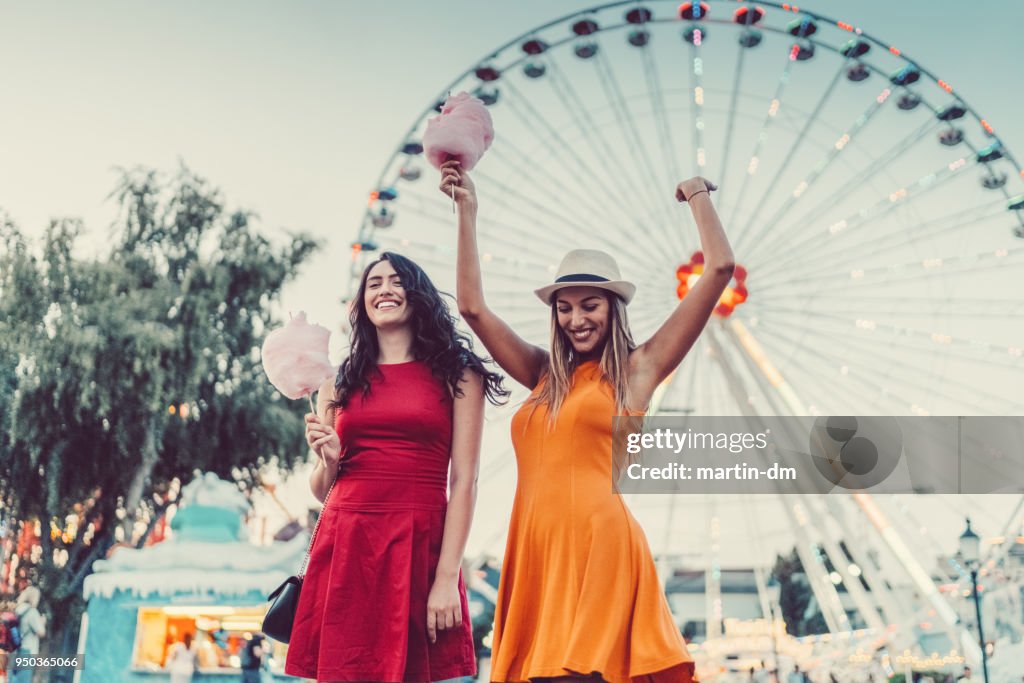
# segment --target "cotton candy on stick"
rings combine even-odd
[[[424,149],[428,160],[434,167],[440,169],[441,165],[452,159],[458,160],[461,168],[467,171],[472,170],[491,144],[494,137],[493,123],[489,112],[481,100],[463,91],[453,96],[449,96],[442,108],[440,115],[428,121],[423,140]],[[454,211],[454,185],[452,189],[453,207]]]
[[[294,400],[308,395],[313,413],[317,412],[312,400],[312,395],[323,382],[336,374],[336,367],[331,364],[328,357],[329,330],[319,325],[307,323],[305,312],[301,312],[286,324],[267,335],[261,350],[262,365],[272,385],[287,398]]]

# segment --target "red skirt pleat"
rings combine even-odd
[[[369,681],[418,683],[476,674],[476,666],[468,604],[461,574],[458,582],[462,601],[462,626],[438,632],[436,644],[429,643],[426,627],[426,605],[439,557],[444,524],[445,509],[362,505],[357,510],[331,504],[338,496],[332,495],[323,517],[304,580],[285,667],[286,674],[324,681]]]

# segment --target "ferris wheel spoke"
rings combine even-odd
[[[1017,268],[1023,265],[1020,258],[1024,253],[1024,247],[943,258],[934,258],[911,262],[853,270],[841,278],[835,275],[797,276],[758,291],[762,295],[772,293],[782,287],[789,289],[792,285],[813,284],[817,294],[856,287],[887,287],[894,283],[912,280],[923,281],[932,278],[947,278],[951,275],[968,274],[988,263],[987,272],[1003,268]]]
[[[661,225],[662,231],[667,241],[675,237],[680,247],[685,246],[678,240],[679,232],[670,230],[676,220],[669,210],[669,203],[657,189],[662,187],[647,155],[648,147],[644,144],[637,128],[636,122],[629,110],[616,76],[602,50],[595,60],[600,84],[607,100],[619,122],[618,130],[622,133],[623,143],[636,166],[638,179],[645,174],[647,179],[647,190],[643,194],[652,207],[656,207],[664,219]],[[665,183],[663,192],[666,198],[674,189],[674,183],[670,180]]]
[[[586,189],[588,196],[593,196],[594,200],[602,204],[609,216],[620,214],[623,218],[623,224],[613,220],[608,222],[626,241],[634,239],[626,230],[625,225],[632,224],[642,231],[646,228],[636,217],[628,214],[623,207],[632,206],[632,202],[622,195],[620,186],[613,181],[610,186],[592,170],[591,165],[587,164],[572,147],[567,144],[549,122],[537,113],[530,101],[522,96],[510,81],[506,86],[517,96],[510,100],[510,104],[520,101],[524,108],[531,112],[536,123],[546,129],[553,142],[551,148],[554,153],[559,149],[565,152],[567,158],[557,156],[568,174],[579,182],[583,181],[582,175],[586,174],[591,180],[600,185],[600,189],[592,187]],[[656,257],[657,253],[653,244],[645,243],[646,251],[652,257]],[[586,129],[583,129],[585,139]]]
[[[815,187],[816,183],[845,150],[858,139],[858,135],[874,118],[888,98],[889,88],[879,94],[862,114],[850,125],[839,139],[828,147],[823,158],[817,164],[797,185],[783,203],[770,218],[761,225],[757,235],[769,233],[765,239],[755,241],[749,253],[751,258],[767,247],[788,241],[781,231],[771,232],[804,196]]]
[[[665,415],[673,415],[688,416],[694,413],[693,403],[686,403],[694,397],[693,389],[696,381],[696,369],[685,357],[674,372],[680,376],[668,386],[657,403],[652,402],[649,406],[650,410],[648,414],[652,416]]]
[[[898,233],[886,233],[882,237],[845,244],[839,239],[831,239],[838,235],[821,236],[819,241],[837,247],[826,251],[822,248],[806,252],[799,260],[799,264],[818,263],[829,264],[819,269],[799,270],[800,275],[811,276],[830,274],[835,275],[839,267],[858,261],[869,261],[885,257],[893,248],[914,245],[919,238],[926,237],[934,238],[946,234],[959,232],[983,222],[1004,217],[1005,211],[1002,206],[996,205],[986,214],[976,215],[978,208],[972,208],[952,216],[946,216],[908,227]],[[769,276],[759,281],[759,285],[772,285],[789,278],[785,273],[774,277]],[[779,259],[769,264],[758,263],[757,267],[777,272],[783,261]],[[946,224],[940,228],[931,229],[935,224]],[[786,265],[794,263],[790,259]]]
[[[599,166],[607,175],[608,182],[619,191],[624,184],[629,186],[635,197],[643,196],[643,188],[637,185],[638,174],[629,173],[621,174],[617,178],[612,172],[616,165],[616,156],[612,151],[603,131],[593,120],[578,94],[570,79],[566,78],[554,60],[548,60],[547,64],[551,72],[550,82],[554,93],[567,113],[575,122],[595,158],[600,161]],[[616,196],[623,207],[630,205],[629,196],[620,191]]]
[[[648,180],[647,187],[652,205],[660,207],[667,219],[666,226],[675,219],[668,211],[669,202],[664,199],[674,190],[675,182],[671,176],[663,180],[659,179],[649,158],[649,146],[645,144],[637,126],[637,122],[629,107],[617,77],[604,51],[600,51],[595,62],[598,68],[598,77],[604,89],[606,98],[616,112],[623,134],[623,141],[633,158],[639,172],[645,173]],[[655,147],[664,146],[665,142],[655,139]],[[657,116],[652,108],[652,118]]]
[[[532,164],[528,155],[511,142],[505,140],[501,146],[491,150],[490,154],[502,161],[519,177],[529,181],[541,193],[547,196],[554,205],[566,204],[566,199],[572,200],[572,205],[582,213],[585,211],[593,220],[603,222],[608,220],[609,214],[590,196],[585,195],[576,187],[570,187],[554,174],[543,164]],[[515,160],[505,156],[506,152],[511,152],[519,158]]]
[[[981,389],[974,384],[948,378],[938,372],[927,370],[921,367],[913,368],[912,379],[907,379],[904,371],[908,369],[906,364],[893,361],[891,369],[881,374],[888,378],[898,378],[924,390],[924,385],[913,383],[913,380],[929,379],[934,383],[952,387],[990,402],[995,411],[1005,408],[1009,403],[1006,397]],[[833,334],[830,330],[823,330],[822,336],[834,341],[831,345],[820,347],[839,349],[844,353],[842,359],[834,358],[840,366],[849,365],[849,360],[854,358],[865,367],[870,367],[878,362],[878,346],[884,342],[858,338],[842,334],[842,329]],[[799,316],[792,316],[791,320],[804,319]],[[831,370],[836,371],[838,366],[833,365]],[[780,316],[780,320],[785,320],[785,316]]]
[[[507,223],[501,220],[487,219],[484,223],[485,229],[480,230],[480,239],[486,243],[493,241],[500,243],[520,254],[533,255],[543,260],[571,245],[555,236],[565,232],[564,227],[572,230],[575,235],[587,241],[592,241],[596,238],[613,251],[624,251],[633,258],[640,259],[641,255],[630,245],[624,248],[621,244],[610,240],[602,233],[596,233],[578,224],[574,218],[556,213],[547,205],[535,202],[529,197],[507,187],[498,181],[493,181],[496,186],[520,198],[521,203],[535,207],[537,211],[548,214],[557,220],[557,227],[543,221],[536,216],[524,214],[520,204],[509,202],[507,195],[500,195],[490,200],[497,208],[503,208],[520,216],[522,220],[515,223]],[[454,221],[449,217],[439,218],[447,213],[436,209],[432,212],[420,212],[422,216],[438,223],[451,226]],[[448,204],[442,198],[426,197],[410,191],[408,196],[434,206],[441,206],[447,208]],[[536,250],[531,247],[539,242],[549,244],[553,250]],[[529,243],[513,237],[524,232],[533,239]]]
[[[849,318],[845,315],[819,310],[808,310],[808,308],[779,306],[771,304],[760,304],[757,308],[759,321],[763,319],[760,313],[761,309],[771,312],[773,319],[797,319],[810,316],[835,323],[837,328],[849,332],[855,331],[859,334],[878,336],[884,333],[927,340],[932,343],[946,346],[955,345],[981,353],[1005,354],[1011,358],[1017,355],[1018,347],[981,339],[950,335],[945,332],[934,330],[926,330],[920,327],[904,324],[883,322],[873,318]],[[872,314],[877,317],[881,312],[876,310]],[[1024,373],[1024,365],[1019,368]]]
[[[958,318],[983,318],[1002,319],[1014,315],[1024,315],[1024,301],[1007,299],[941,299],[896,295],[887,297],[873,297],[861,296],[854,299],[843,299],[843,310],[850,314],[861,314],[878,318],[906,319],[907,314],[937,316],[954,316]],[[778,295],[772,296],[772,303],[757,302],[755,311],[807,314],[807,309],[786,306],[806,302],[807,295],[792,294],[783,296]]]
[[[667,114],[667,107],[665,102],[660,74],[650,49],[645,48],[640,50],[648,96],[651,101],[652,110],[655,114],[661,140],[662,160],[664,164],[666,176],[670,182],[681,180],[681,174],[678,163],[676,146]]]
[[[889,165],[905,154],[917,143],[938,127],[938,121],[934,119],[928,121],[883,154],[873,160],[864,168],[855,174],[830,196],[825,197],[809,211],[791,223],[786,234],[802,234],[829,210],[837,206],[836,196],[841,198],[851,196],[856,188],[861,187],[873,177],[877,176],[886,170]],[[774,247],[763,254],[764,259],[773,259],[781,253],[788,253],[792,247],[792,243],[779,240]]]
[[[830,231],[820,235],[813,248],[794,247],[793,258],[778,258],[769,262],[772,270],[778,269],[783,265],[793,267],[794,263],[828,262],[834,272],[835,266],[859,257],[866,258],[883,254],[885,250],[914,245],[923,237],[932,238],[962,232],[967,228],[995,219],[1001,219],[1006,215],[1002,205],[989,204],[975,206],[961,212],[910,225],[898,232],[885,232],[876,238],[873,223],[864,224],[864,229],[858,232],[861,238],[858,242],[848,238],[853,234],[844,230],[838,232]],[[870,239],[865,239],[866,233],[871,233]],[[798,249],[800,256],[795,255]]]
[[[702,60],[698,55],[698,48],[694,41],[689,43],[690,68],[688,71],[691,77],[690,102],[693,125],[692,131],[693,135],[693,150],[697,167],[702,168],[706,161],[706,152],[704,148],[703,135],[704,124],[703,117],[703,95]]]
[[[728,183],[729,156],[731,148],[739,94],[742,80],[746,49],[743,45],[739,45],[737,63],[732,82],[729,107],[727,111],[727,117],[725,130],[723,151],[719,165],[722,185],[719,189],[718,203],[723,203],[724,190]]]
[[[827,385],[823,382],[804,382],[799,385],[799,399],[805,408],[808,414],[817,416],[823,410],[826,414],[833,411],[828,407],[834,405],[835,397],[833,387]],[[764,413],[766,405],[773,405],[769,394],[772,389],[763,385],[763,380],[758,385],[759,393],[752,396],[748,399],[754,407]],[[874,396],[859,386],[850,393],[860,398],[865,405],[875,405]],[[762,346],[777,356],[783,355],[784,349],[776,345],[767,343]],[[772,411],[777,415],[784,414],[773,407]],[[843,406],[836,406],[837,410]]]
[[[641,260],[644,256],[636,249],[634,244],[623,244],[609,240],[602,235],[596,235],[592,225],[581,224],[578,217],[556,211],[553,207],[560,206],[557,202],[538,202],[528,195],[514,189],[498,179],[479,173],[490,185],[501,190],[503,194],[496,202],[501,207],[514,212],[521,217],[523,227],[530,226],[538,229],[528,229],[532,236],[566,247],[565,240],[555,240],[550,237],[570,229],[578,241],[591,242],[597,237],[608,247],[629,254],[632,259]],[[531,207],[541,214],[546,214],[555,220],[553,224],[538,222],[535,216],[527,216],[520,207]],[[519,201],[507,201],[510,199]]]
[[[747,186],[759,168],[761,151],[767,136],[768,130],[777,115],[781,105],[783,95],[790,78],[793,62],[787,54],[784,68],[777,82],[775,91],[762,121],[746,171],[743,175],[740,189],[737,194],[737,198],[745,196]],[[738,198],[733,204],[733,208],[729,218],[728,225],[736,225],[736,219],[741,203]]]
[[[685,357],[676,370],[675,374],[685,373],[686,379],[677,379],[667,386],[657,406],[653,406],[652,415],[665,414],[676,414],[681,413],[688,415],[695,412],[694,401],[696,395],[697,375],[697,369],[699,364],[691,362],[687,363]],[[689,356],[695,349],[691,349]]]
[[[652,110],[655,114],[661,140],[656,146],[661,147],[667,181],[665,187],[667,192],[683,179],[677,156],[682,153],[677,149],[668,115],[668,110],[664,97],[660,74],[650,49],[644,47],[641,52],[648,95],[652,102]],[[670,223],[666,227],[667,231],[674,233],[675,240],[683,254],[692,252],[694,248],[688,236],[693,234],[693,230],[673,231]],[[693,227],[692,216],[684,212],[685,220],[689,228]]]
[[[537,164],[531,159],[531,155],[523,150],[513,141],[503,139],[502,143],[489,151],[489,156],[509,168],[514,176],[529,182],[540,191],[559,203],[566,203],[567,199],[573,200],[580,209],[587,211],[590,215],[606,218],[607,214],[602,209],[584,190],[582,186],[577,183],[570,185],[563,181],[561,177],[552,172],[545,164]]]
[[[852,232],[850,228],[857,228],[859,237],[863,238],[863,233],[881,225],[879,219],[892,211],[906,207],[962,174],[965,169],[971,168],[975,165],[962,158],[936,171],[920,178],[910,185],[902,187],[868,207],[845,217],[829,226],[828,231],[829,235],[838,235],[847,232]],[[819,238],[820,233],[810,232],[802,239],[791,245],[792,249],[791,256],[782,260],[780,264],[787,263],[794,258],[792,255],[805,247],[807,243]]]
[[[584,210],[595,214],[593,219],[597,224],[612,227],[619,237],[632,247],[643,252],[646,259],[654,255],[653,248],[636,244],[634,240],[625,239],[628,234],[626,225],[633,223],[639,228],[641,223],[637,222],[636,216],[627,216],[621,208],[625,204],[608,193],[606,188],[595,188],[593,183],[589,188],[581,185],[581,192],[589,192],[589,199],[577,192],[573,197],[576,201],[569,205],[570,210],[580,213]],[[614,236],[600,231],[591,230],[587,232],[589,240],[599,236],[606,244],[611,243]],[[564,158],[556,154],[556,158],[562,163],[565,169],[571,168]],[[544,234],[550,237],[558,234],[558,230],[551,231],[550,227]],[[554,202],[555,206],[565,204],[565,196]],[[584,180],[575,174],[578,183]]]
[[[877,405],[880,398],[902,403],[902,409],[910,408],[917,414],[934,412],[926,407],[927,399],[938,397],[954,402],[963,403],[963,396],[954,394],[948,394],[933,387],[924,387],[891,374],[886,375],[886,379],[906,387],[919,390],[923,401],[916,401],[905,394],[866,378],[876,373],[862,373],[846,358],[839,359],[822,353],[818,348],[832,348],[837,340],[849,341],[835,335],[826,334],[818,330],[804,330],[801,337],[784,334],[780,332],[768,333],[762,329],[758,339],[764,346],[777,354],[788,352],[800,355],[801,363],[804,367],[813,364],[830,374],[840,374],[836,363],[849,368],[849,374],[841,375],[844,381],[841,391],[835,384],[831,385],[830,399],[833,403],[825,404],[824,413],[831,413],[848,409],[848,405],[835,405],[834,401],[840,396],[856,395],[861,405]],[[821,339],[820,345],[810,345],[808,337]],[[870,367],[872,360],[869,356],[864,362]],[[816,374],[819,382],[822,378],[822,374]],[[859,384],[860,390],[853,386]]]
[[[701,367],[701,363],[689,362],[690,374],[690,379],[686,393],[681,398],[687,403],[683,405],[689,408],[691,412],[697,413],[699,409],[696,402],[698,381],[698,375]],[[686,359],[684,358],[684,364]]]
[[[485,264],[485,277],[489,280],[504,280],[522,285],[524,277],[532,277],[539,285],[549,274],[549,269],[527,263],[521,260],[504,257],[485,252],[481,259]],[[390,242],[399,251],[411,248],[416,250],[417,260],[441,268],[446,272],[453,275],[456,267],[456,256],[454,247],[446,247],[433,242],[427,242],[399,236],[386,235],[381,238],[385,246]],[[525,266],[529,266],[532,271],[528,272]],[[494,290],[488,288],[489,293]],[[516,290],[519,294],[522,290]]]
[[[507,208],[523,217],[523,222],[511,224],[496,220],[488,220],[486,224],[492,227],[498,227],[509,237],[505,237],[493,230],[481,231],[479,236],[489,242],[496,242],[511,249],[516,253],[535,256],[540,259],[550,258],[550,252],[532,248],[532,244],[512,237],[521,232],[527,232],[534,240],[548,243],[556,248],[564,248],[565,242],[553,238],[559,232],[550,225],[539,221],[536,217],[523,215],[515,204],[509,204],[502,196],[493,200],[497,206]],[[407,196],[422,202],[429,208],[407,207],[412,211],[423,218],[451,229],[453,243],[456,233],[456,228],[450,214],[435,205],[439,204],[445,208],[449,206],[443,199],[425,196],[410,191]],[[562,218],[543,205],[537,204],[538,210],[552,215],[557,218]],[[524,197],[524,201],[532,201]],[[580,228],[580,234],[584,234]]]
[[[416,255],[416,261],[429,273],[432,267],[437,269],[431,273],[432,278],[436,278],[440,280],[437,275],[438,272],[443,272],[448,274],[454,278],[455,272],[455,262],[442,255],[433,256],[422,252]],[[522,282],[522,276],[509,273],[488,271],[488,280],[493,281],[499,281]],[[490,294],[490,288],[486,288],[486,293]],[[454,296],[452,293],[446,293],[450,296]]]
[[[639,181],[642,165],[634,158],[637,173],[626,173],[614,174],[611,169],[622,165],[621,155],[616,155],[612,150],[611,145],[601,126],[597,125],[579,93],[572,84],[572,80],[564,75],[556,60],[548,59],[546,63],[551,71],[550,87],[565,111],[580,129],[589,133],[584,138],[590,146],[592,153],[612,185],[618,187],[629,185],[629,191],[636,197],[642,197],[644,193],[643,183]],[[622,123],[622,119],[616,105],[612,105],[612,111],[618,122]],[[628,195],[619,195],[622,202],[630,199]],[[602,73],[597,69],[596,73],[599,79]]]
[[[657,272],[650,269],[640,270],[633,280],[639,291],[648,292],[655,292],[665,287],[664,278]],[[523,262],[517,259],[502,259],[492,254],[485,254],[483,260],[489,264],[486,272],[491,272],[494,263],[501,262],[509,264],[512,270],[507,273],[510,279],[520,278],[516,283],[520,282],[524,273]],[[554,271],[554,263],[545,267],[538,264],[534,266],[533,274],[540,278],[550,278]],[[508,295],[515,298],[517,294],[521,294],[521,289],[502,291],[490,291],[498,295]],[[523,300],[532,304],[532,298]],[[638,306],[633,306],[631,310],[638,310]]]
[[[807,333],[829,333],[845,343],[875,345],[875,349],[888,347],[908,350],[917,353],[939,354],[948,353],[951,347],[974,353],[956,356],[958,361],[1021,372],[1022,368],[1020,363],[1021,349],[983,340],[969,339],[904,325],[877,324],[873,327],[857,326],[855,321],[842,320],[838,322],[833,319],[828,326],[817,322],[813,328],[806,326],[798,328]],[[874,335],[876,340],[853,336],[854,333]],[[888,340],[882,340],[879,332],[887,332],[892,335]],[[830,319],[828,315],[816,312],[814,318]],[[763,325],[784,327],[781,323],[762,322]]]
[[[673,307],[663,308],[651,306],[635,311],[630,314],[631,327],[636,330],[636,336],[634,340],[638,345],[646,342],[669,316],[673,312]]]
[[[811,113],[804,122],[803,127],[796,137],[783,160],[779,165],[772,180],[768,182],[759,200],[752,206],[762,207],[775,187],[807,137],[808,132],[817,120],[825,105],[842,79],[846,65],[845,59],[825,89]],[[756,210],[751,212],[743,228],[737,232],[737,251],[741,251],[743,247],[748,241],[761,233],[761,229],[753,230],[751,226],[757,214]]]
[[[545,120],[539,118],[539,114],[532,110],[533,128],[545,127],[553,143],[549,147],[553,159],[559,162],[566,176],[575,180],[579,185],[584,196],[591,197],[591,204],[599,207],[606,217],[606,222],[623,235],[625,230],[621,226],[625,223],[633,223],[640,226],[634,217],[628,215],[623,207],[628,206],[608,185],[604,179],[598,177],[584,160],[564,141],[559,133]],[[518,113],[528,122],[530,118],[523,114],[515,100],[510,98],[508,102],[509,108]],[[531,113],[532,105],[526,100],[522,107]],[[607,219],[620,214],[622,222]],[[585,183],[585,174],[593,183],[588,187]]]

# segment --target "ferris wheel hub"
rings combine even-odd
[[[731,282],[724,290],[714,310],[715,315],[722,318],[730,316],[736,307],[744,303],[748,297],[748,290],[746,285],[747,271],[745,267],[737,264],[734,269]],[[683,300],[697,283],[704,272],[705,266],[705,259],[702,251],[698,250],[693,253],[688,262],[681,265],[677,268],[676,274],[678,282],[676,293],[678,299]]]

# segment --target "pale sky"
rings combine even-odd
[[[525,0],[509,3],[460,1],[420,2],[293,2],[246,1],[150,3],[102,0],[85,4],[3,2],[0,26],[0,93],[0,206],[29,234],[39,234],[52,216],[83,217],[95,244],[101,244],[115,212],[107,197],[117,179],[113,168],[143,165],[173,173],[180,159],[222,189],[231,206],[255,210],[267,231],[306,230],[328,241],[325,249],[284,297],[286,308],[308,308],[313,319],[327,325],[342,312],[330,291],[339,286],[337,260],[347,263],[348,247],[358,228],[369,190],[411,124],[449,81],[505,42],[558,16],[594,6],[594,2]],[[1024,18],[1024,4],[987,0],[969,5],[922,0],[849,2],[820,0],[806,6],[828,17],[854,24],[882,40],[893,43],[951,85],[989,120],[1012,150],[1024,157],[1024,117],[1020,117],[1021,98],[1014,75],[1024,53],[1017,29]],[[734,3],[714,3],[712,11],[733,11]]]
[[[413,122],[446,84],[505,42],[546,21],[594,5],[590,2],[526,0],[508,3],[459,1],[366,3],[249,1],[142,3],[125,1],[0,3],[0,208],[29,234],[39,235],[51,217],[82,217],[90,231],[83,247],[101,249],[115,209],[107,197],[117,177],[114,168],[141,165],[171,173],[180,160],[223,190],[230,206],[257,211],[267,234],[281,236],[284,229],[308,231],[326,241],[326,247],[284,294],[284,310],[308,310],[311,319],[334,329],[342,313],[338,300],[344,288],[350,243],[359,227],[367,196],[384,165]],[[829,17],[853,24],[894,45],[951,85],[992,124],[1011,150],[1024,159],[1024,131],[1018,73],[1024,50],[1018,31],[1024,18],[1022,3],[985,0],[968,4],[925,0],[816,1],[806,6]],[[498,475],[506,484],[499,493],[488,492],[489,507],[479,512],[471,548],[500,550],[502,525],[510,502],[514,468],[511,464]],[[942,546],[956,544],[958,508],[943,531]],[[765,536],[787,544],[784,520],[775,512],[781,532]],[[748,548],[736,543],[731,560],[742,563]],[[296,485],[295,507],[302,508],[303,481]],[[712,11],[735,9],[734,3],[713,3]],[[993,511],[986,525],[999,526],[999,514]],[[705,516],[708,508],[689,500]]]

